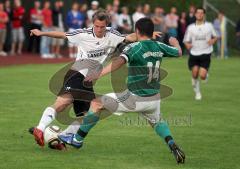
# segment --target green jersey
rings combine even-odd
[[[175,57],[179,55],[178,52],[179,52],[177,48],[169,46],[163,43],[155,41],[149,40],[146,40],[137,42],[131,44],[126,47],[121,55],[128,63],[128,76],[127,85],[129,90],[133,93],[140,96],[150,96],[156,94],[160,92],[160,66],[162,59],[162,57],[169,56]]]

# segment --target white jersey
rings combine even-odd
[[[102,64],[109,58],[109,54],[113,52],[119,43],[123,42],[125,38],[125,36],[124,36],[117,31],[111,28],[107,27],[106,32],[106,34],[101,38],[96,37],[94,33],[93,28],[83,29],[78,29],[72,32],[68,32],[67,31],[66,36],[71,44],[72,43],[76,45],[78,49],[77,58],[76,56],[76,61],[84,59],[88,59],[96,61],[101,64]],[[85,75],[86,73],[82,72],[81,73]]]
[[[199,55],[212,53],[213,49],[213,46],[208,44],[208,42],[212,37],[216,37],[217,36],[212,24],[208,22],[204,22],[204,24],[198,25],[197,25],[194,23],[188,26],[187,30],[185,34],[183,42],[189,42],[192,44],[192,48],[190,50],[190,54],[198,56]]]

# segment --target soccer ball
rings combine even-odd
[[[47,127],[44,132],[44,140],[47,145],[48,143],[48,145],[51,149],[53,146],[58,144],[62,142],[58,139],[58,134],[61,132],[61,128],[59,126],[53,125],[48,127]]]

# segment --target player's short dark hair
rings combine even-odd
[[[110,22],[110,16],[106,10],[100,9],[98,11],[94,13],[92,17],[92,21],[94,22],[95,20],[106,21],[107,26]]]
[[[137,21],[135,25],[135,29],[138,30],[141,35],[145,35],[149,37],[152,37],[154,30],[154,25],[151,19],[146,17],[144,18],[142,18]]]
[[[204,13],[205,15],[206,11],[203,7],[197,7],[196,10],[197,13],[197,10],[202,10]]]

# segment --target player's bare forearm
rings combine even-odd
[[[118,59],[113,59],[113,60],[110,64],[103,68],[100,74],[98,73],[94,73],[90,75],[87,75],[84,80],[85,81],[91,81],[101,78],[101,77],[106,75],[118,69],[124,64],[126,63],[125,59],[121,57],[116,58]]]
[[[216,37],[214,37],[208,41],[209,46],[210,45],[214,45],[218,38]]]
[[[136,33],[132,33],[128,35],[127,35],[125,39],[127,42],[136,42],[137,40],[137,38]]]
[[[110,73],[111,72],[112,72],[118,69],[127,62],[125,60],[123,57],[119,57],[115,59],[110,63],[110,64],[103,68],[102,73],[101,71],[100,77],[104,76]]]
[[[32,35],[39,36],[45,36],[55,38],[65,39],[66,38],[66,34],[65,32],[55,31],[44,32],[37,29],[34,29],[30,31],[30,36],[34,36]]]

